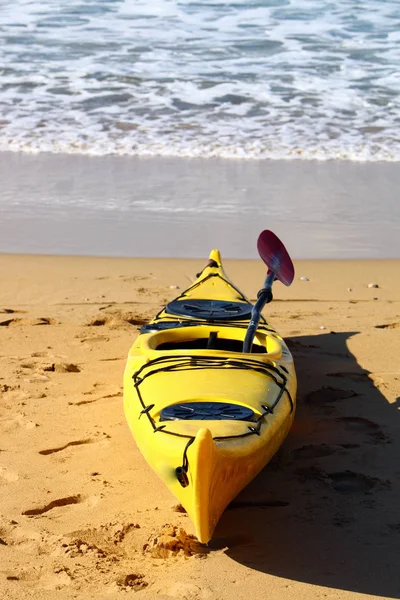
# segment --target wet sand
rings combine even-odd
[[[399,484],[400,375],[398,358],[400,317],[399,261],[296,261],[297,276],[291,289],[276,284],[275,301],[264,313],[288,342],[294,354],[299,381],[298,409],[294,425],[278,455],[226,510],[208,547],[197,545],[188,517],[180,511],[175,499],[147,465],[135,445],[124,419],[122,404],[122,375],[126,356],[139,327],[179,292],[169,286],[187,287],[204,260],[154,260],[0,255],[0,598],[23,600],[118,598],[135,590],[141,599],[245,600],[249,598],[310,599],[399,598],[400,582],[397,560],[400,551]],[[265,274],[261,261],[225,261],[228,276],[253,300]]]
[[[333,259],[362,258],[400,258],[400,205],[397,198],[400,185],[400,170],[396,163],[358,163],[342,161],[183,159],[172,158],[100,157],[0,152],[0,252],[17,253],[153,257],[182,257],[203,258],[216,244],[228,258],[257,258],[255,240],[263,228],[272,229],[287,245],[293,258]]]

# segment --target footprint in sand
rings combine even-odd
[[[77,373],[81,372],[81,367],[73,363],[56,363],[54,366],[54,371],[60,373]]]
[[[364,434],[368,436],[377,442],[388,442],[389,440],[388,436],[385,435],[381,429],[378,424],[368,419],[360,417],[341,417],[336,419],[337,422],[344,426],[344,427],[349,433]]]
[[[28,326],[49,325],[53,325],[57,322],[53,319],[45,317],[41,317],[39,318],[29,319],[13,318],[0,321],[0,326],[6,326],[4,327],[13,326]]]
[[[128,325],[142,325],[147,323],[147,319],[135,313],[125,311],[115,310],[107,314],[103,314],[99,316],[94,318],[85,325],[88,327],[92,327],[107,326],[112,329],[120,329],[125,327]]]
[[[65,587],[71,585],[73,579],[72,575],[70,571],[67,567],[63,566],[58,567],[56,565],[53,570],[43,574],[40,579],[40,587],[44,590],[57,590]]]
[[[174,599],[191,600],[207,600],[213,596],[211,590],[204,588],[192,583],[182,582],[177,581],[173,583],[170,587],[159,590],[158,591],[159,594],[164,594]]]
[[[88,439],[78,440],[72,441],[58,447],[47,449],[39,451],[39,454],[44,455],[48,455],[60,452],[67,448],[74,446],[84,445],[94,443],[94,440],[93,440],[89,438]]]
[[[330,446],[326,444],[322,444],[320,445],[309,445],[300,447],[295,449],[290,452],[290,457],[295,460],[306,460],[325,457],[333,454],[337,452],[338,448],[334,446]]]
[[[116,521],[96,528],[83,529],[72,532],[58,540],[53,552],[54,556],[66,555],[70,558],[80,558],[84,555],[91,557],[96,560],[101,559],[108,559],[115,563],[117,558],[131,557],[134,553],[138,553],[142,551],[144,531],[142,533],[140,525],[133,523],[124,523]]]
[[[21,363],[20,366],[23,369],[33,369],[37,367],[38,366],[34,363]]]
[[[0,544],[12,547],[16,547],[19,551],[23,551],[25,554],[29,554],[37,556],[40,552],[40,549],[43,543],[43,534],[38,532],[21,526],[15,521],[0,523],[0,538],[2,541]]]
[[[377,478],[371,477],[361,473],[357,473],[349,470],[341,472],[326,473],[334,490],[344,494],[366,493],[370,491],[374,488],[379,488],[381,489],[390,487],[389,482],[385,482]]]
[[[20,428],[24,428],[29,430],[34,428],[39,427],[39,424],[27,419],[25,413],[18,413],[11,417],[0,418],[0,428],[3,433],[14,431]]]
[[[363,473],[355,472],[349,470],[334,472],[327,472],[313,464],[311,467],[297,469],[296,472],[301,482],[319,481],[321,483],[330,487],[337,492],[344,494],[364,494],[369,492],[374,489],[381,490],[390,489],[391,485],[389,481],[384,481],[378,478],[367,475]]]
[[[370,377],[368,372],[333,372],[331,373],[327,373],[327,377],[334,377],[348,379],[355,382],[360,383],[368,383],[373,386],[373,383]]]
[[[38,318],[31,320],[29,324],[32,325],[36,326],[39,325],[52,325],[56,324],[56,321],[54,319],[45,317],[42,317]]]
[[[393,322],[393,323],[378,325],[375,326],[375,328],[382,329],[395,329],[400,328],[400,322]]]
[[[81,495],[77,494],[79,495],[70,496],[57,499],[54,500],[49,503],[37,508],[28,509],[22,512],[22,515],[29,516],[38,516],[50,511],[56,508],[81,503],[82,499]]]
[[[80,339],[81,343],[91,343],[96,344],[99,342],[107,342],[111,339],[107,336],[103,335],[97,335],[99,336],[88,337],[84,337]]]
[[[0,326],[7,327],[11,325],[12,324],[17,324],[20,320],[21,319],[17,319],[11,318],[12,319],[8,319],[0,321]]]
[[[70,447],[98,443],[110,439],[110,436],[107,434],[102,434],[98,439],[86,438],[79,440],[74,440],[60,446],[52,448],[41,450],[40,449],[39,454],[46,456],[52,454],[60,452]]]
[[[325,444],[328,446],[340,446],[346,448],[356,447],[364,443],[384,443],[390,442],[390,438],[383,432],[378,424],[368,419],[360,417],[338,417],[333,419],[324,419],[314,422],[306,422],[302,428],[300,427],[303,423],[297,422],[297,430],[301,431],[302,435],[311,438],[315,446],[319,446]]]
[[[44,371],[48,372],[67,373],[77,373],[81,372],[81,368],[77,365],[73,363],[53,363],[50,365],[44,366],[42,367]]]
[[[24,362],[20,363],[20,369],[29,370],[35,370],[36,374],[40,376],[40,374],[45,372],[74,373],[78,373],[82,370],[77,364],[71,363],[52,363],[48,364],[44,363],[41,364],[36,362]]]
[[[61,536],[49,534],[46,530],[36,531],[32,534],[14,521],[12,526],[9,521],[3,519],[4,525],[0,520],[0,546],[14,546],[42,561],[32,569],[31,562],[25,562],[22,568],[14,569],[7,574],[16,581],[22,581],[46,590],[51,590],[65,587],[73,582],[78,585],[95,584],[125,591],[139,591],[151,585],[143,573],[133,569],[132,560],[141,559],[143,544],[149,535],[136,523],[115,521],[95,528],[78,530]],[[67,506],[75,497],[67,497],[56,500],[40,509],[26,511],[30,517],[53,509],[57,506]]]
[[[17,481],[19,477],[18,473],[9,470],[8,468],[0,466],[0,485],[2,483],[1,482],[10,483]]]
[[[337,446],[344,448],[356,448],[363,444],[390,443],[390,437],[384,433],[378,424],[365,417],[338,417],[330,419],[306,420],[299,419],[294,423],[292,435],[292,440],[298,439],[303,443],[301,447],[308,448],[303,442],[304,438],[311,442],[313,447],[309,452],[330,452],[329,448]],[[300,458],[303,452],[307,455],[308,449],[300,451]]]
[[[109,317],[105,317],[101,316],[103,317],[98,317],[93,319],[85,326],[92,327],[98,327],[106,325],[109,319],[107,318]]]
[[[345,390],[337,388],[331,387],[323,387],[307,394],[305,398],[305,403],[313,405],[323,405],[333,403],[354,397],[358,395],[354,390]]]
[[[79,406],[93,403],[99,401],[103,399],[117,398],[121,398],[122,396],[122,391],[118,392],[104,395],[96,398],[90,399],[81,400],[77,402],[69,402],[68,404],[70,405]],[[91,393],[93,392],[86,392],[86,394]]]

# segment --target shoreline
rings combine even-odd
[[[318,155],[312,156],[306,156],[300,152],[293,152],[293,154],[285,156],[278,156],[272,155],[264,156],[260,155],[250,156],[237,154],[233,154],[228,156],[216,155],[202,155],[155,153],[130,153],[106,152],[90,153],[85,150],[79,151],[51,150],[27,149],[8,147],[0,147],[0,156],[10,154],[21,156],[34,157],[59,156],[67,158],[72,157],[92,159],[110,159],[123,160],[130,159],[147,161],[158,160],[206,161],[249,162],[284,162],[291,163],[291,162],[319,164],[334,163],[344,164],[365,165],[378,164],[376,165],[396,164],[400,162],[400,158],[391,158],[390,156],[383,158],[376,158],[372,155],[362,157],[356,156],[351,158],[347,156],[335,155],[324,157]]]
[[[365,163],[301,161],[248,161],[242,160],[111,157],[94,157],[54,154],[30,155],[2,152],[0,156],[0,175],[3,187],[0,202],[0,252],[15,253],[155,257],[205,256],[216,245],[227,258],[256,258],[255,241],[262,229],[271,229],[281,238],[294,258],[312,259],[369,258],[399,258],[400,208],[395,198],[400,185],[400,172],[394,163]]]
[[[167,257],[163,256],[124,256],[80,254],[60,254],[56,253],[52,254],[46,253],[41,254],[37,253],[32,253],[18,252],[14,253],[10,252],[0,252],[0,257],[19,258],[28,258],[49,259],[82,260],[129,261],[145,262],[147,261],[154,262],[190,262],[194,264],[206,260],[209,253],[202,256],[195,256],[187,258],[176,256]],[[336,263],[342,263],[346,264],[351,263],[370,263],[399,262],[400,258],[396,257],[382,258],[384,257],[374,258],[367,257],[353,258],[314,258],[294,258],[295,263],[327,263],[331,264]],[[252,264],[261,260],[256,256],[252,258],[229,257],[224,259],[224,263],[238,263],[245,262]]]

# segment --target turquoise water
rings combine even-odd
[[[221,0],[67,0],[19,0],[0,4],[0,150],[65,152],[98,155],[276,158],[336,158],[361,161],[400,160],[400,3],[396,0],[318,0],[233,0],[228,3]]]

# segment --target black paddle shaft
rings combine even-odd
[[[274,273],[269,273],[265,281],[264,287],[258,292],[257,301],[252,310],[250,322],[246,334],[243,346],[243,353],[250,353],[252,347],[254,336],[258,327],[261,315],[261,312],[265,304],[271,302],[273,298],[272,291],[272,284],[275,278]]]

